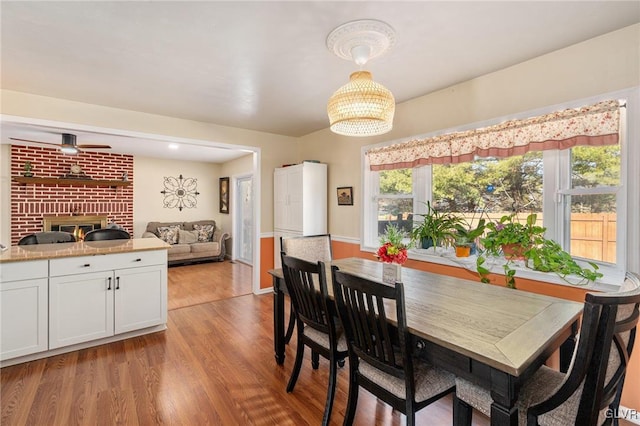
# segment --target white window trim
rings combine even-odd
[[[579,288],[608,290],[617,288],[623,282],[625,270],[640,272],[640,218],[640,191],[634,190],[630,182],[640,182],[640,122],[636,120],[623,121],[620,128],[626,127],[626,131],[621,131],[621,183],[618,201],[617,252],[617,265],[599,264],[604,277],[593,284]],[[534,110],[416,136],[362,147],[361,154],[363,171],[362,175],[364,192],[362,211],[361,250],[374,253],[377,249],[377,241],[370,239],[373,228],[370,209],[376,209],[371,202],[366,203],[367,196],[372,201],[372,181],[366,151],[374,147],[389,145],[415,138],[423,138],[488,126],[512,119],[521,119],[569,108],[574,108],[608,99],[626,99],[626,113],[621,116],[634,117],[640,116],[640,86]],[[550,170],[558,170],[559,156],[569,154],[561,152],[554,154],[555,159],[550,160],[557,167],[550,167],[545,160],[545,184],[543,190],[543,215],[547,218],[555,216],[556,220],[547,220],[546,224],[548,236],[562,235],[563,226],[561,216],[554,214],[559,205],[560,175]],[[423,250],[413,249],[408,252],[411,259],[468,268],[455,258],[427,253]],[[554,274],[516,268],[516,276],[563,285],[572,285],[565,282]],[[426,193],[431,190],[431,169],[427,165],[428,172],[424,181]],[[495,273],[503,274],[502,266],[495,264],[490,270]]]

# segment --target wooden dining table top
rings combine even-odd
[[[403,267],[401,280],[404,284],[407,324],[410,333],[424,339],[514,376],[519,376],[544,352],[549,343],[560,337],[581,314],[583,307],[581,303],[515,289],[487,284]],[[341,270],[381,282],[383,263],[360,258],[345,258],[330,262]],[[329,291],[332,295],[331,274],[329,270],[327,275]]]

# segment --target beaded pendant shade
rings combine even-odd
[[[327,105],[327,111],[330,123],[330,129],[335,133],[342,135],[363,137],[383,134],[388,132],[392,129],[395,110],[395,100],[390,90],[373,80],[370,72],[362,70],[351,73],[349,82],[337,90],[330,98]],[[395,33],[389,25],[381,21],[373,20],[359,20],[346,23],[333,30],[327,38],[327,48],[341,58],[353,61],[361,67],[370,59],[377,57],[386,52],[395,43]]]
[[[331,97],[328,102],[327,110],[330,122],[330,129],[335,133],[348,136],[370,136],[383,134],[388,132],[392,129],[395,110],[395,100],[391,92],[384,86],[372,80],[372,74],[367,71],[358,71],[351,74],[349,83],[339,88]]]

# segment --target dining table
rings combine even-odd
[[[491,408],[491,425],[518,425],[518,414],[516,404],[521,385],[540,368],[555,351],[560,350],[560,369],[564,372],[568,369],[575,346],[578,326],[584,304],[568,300],[414,269],[402,266],[401,278],[405,291],[406,317],[415,355],[489,390],[493,401]],[[284,303],[287,292],[281,268],[268,271],[273,277],[274,317],[274,342],[276,363],[283,364],[285,359]],[[334,260],[325,267],[333,265],[344,271],[382,283],[382,262],[355,257]],[[331,272],[328,268],[327,275],[329,293],[332,298]],[[454,425],[466,421],[456,417],[454,412]],[[389,321],[394,322],[396,318],[390,317]]]

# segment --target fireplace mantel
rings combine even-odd
[[[46,178],[28,177],[16,176],[12,178],[12,180],[19,183],[24,184],[57,185],[83,186],[109,187],[128,186],[132,183],[130,181],[112,180],[83,179],[67,178]]]

